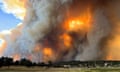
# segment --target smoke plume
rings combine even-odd
[[[4,9],[8,10],[7,11],[7,12],[12,13],[16,16],[21,19],[23,19],[23,23],[18,25],[16,28],[10,30],[6,33],[7,32],[1,32],[0,34],[0,38],[4,41],[0,49],[0,55],[3,56],[13,57],[15,59],[13,60],[18,60],[22,58],[26,58],[34,62],[46,62],[50,61],[57,62],[62,61],[79,60],[83,60],[81,61],[88,60],[119,60],[120,58],[119,54],[120,48],[120,40],[119,36],[120,29],[119,31],[120,26],[119,24],[120,14],[119,16],[120,8],[119,10],[120,1],[116,0],[90,0],[92,1],[86,0],[17,0],[9,1],[11,0],[6,0],[2,2],[4,3]]]

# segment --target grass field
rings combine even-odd
[[[113,67],[109,68],[47,68],[43,67],[45,68],[41,67],[32,67],[26,68],[28,67],[23,67],[17,66],[19,67],[4,67],[0,68],[0,72],[120,72],[120,68],[111,68]]]

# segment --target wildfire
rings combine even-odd
[[[77,20],[73,20],[69,22],[69,28],[74,29],[76,28],[74,27],[79,27],[84,24],[82,21]]]
[[[62,39],[64,44],[67,48],[71,46],[72,40],[72,38],[66,33],[64,33],[61,37],[60,35],[60,39]]]
[[[90,29],[92,25],[91,26],[92,18],[92,12],[91,12],[89,7],[83,12],[79,11],[82,13],[76,15],[79,15],[77,16],[72,15],[72,11],[69,11],[69,15],[66,15],[69,17],[67,18],[66,19],[62,26],[63,26],[64,32],[65,30],[64,35],[63,33],[60,37],[63,41],[65,46],[67,47],[71,47],[72,46],[72,42],[73,40],[69,33],[73,32],[77,33],[78,36],[79,34],[84,36],[85,33],[89,31],[90,31]]]
[[[77,15],[80,15],[76,17],[73,16],[73,17],[70,15],[69,15],[67,20],[66,20],[64,24],[65,24],[64,27],[65,30],[71,32],[69,31],[73,31],[77,32],[82,31],[86,32],[90,30],[92,19],[92,12],[91,14],[89,7],[87,10]]]
[[[109,14],[113,16],[106,15],[108,11],[108,12],[112,12],[110,7],[110,11],[109,10],[105,10],[102,11],[102,9],[107,9],[107,7],[103,8],[105,6],[98,6],[102,4],[101,3],[97,5],[98,4],[94,4],[100,1],[99,0],[92,3],[93,0],[92,1],[86,0],[87,1],[81,0],[72,0],[72,2],[69,2],[69,0],[57,1],[52,0],[54,1],[49,2],[49,0],[36,0],[2,0],[3,2],[4,8],[6,12],[14,14],[14,15],[22,20],[24,19],[25,14],[25,12],[27,17],[26,18],[23,23],[24,25],[20,25],[13,30],[8,30],[0,32],[0,38],[4,38],[0,40],[0,55],[1,57],[3,53],[4,54],[5,47],[12,48],[15,43],[15,48],[17,47],[24,50],[24,46],[22,45],[26,45],[21,43],[25,43],[30,44],[33,46],[29,46],[27,50],[31,53],[27,56],[26,57],[31,60],[34,58],[34,53],[36,57],[38,52],[38,54],[42,54],[44,63],[45,62],[58,60],[56,59],[65,59],[65,57],[68,57],[67,54],[70,51],[75,50],[73,49],[78,50],[78,51],[78,55],[80,51],[79,50],[81,50],[76,48],[82,48],[83,50],[80,57],[86,58],[84,54],[88,55],[85,53],[92,48],[94,49],[94,45],[92,45],[96,42],[96,46],[95,44],[96,50],[98,47],[100,42],[95,41],[101,39],[102,32],[104,32],[104,30],[100,27],[106,26],[110,23],[111,27],[111,32],[112,30],[112,21],[119,21],[119,17],[114,17],[114,15],[117,15],[117,11]],[[113,31],[115,33],[111,34],[115,37],[111,39],[111,40],[107,42],[109,44],[106,46],[106,54],[105,59],[108,60],[120,60],[120,53],[119,55],[120,49],[120,35],[115,35],[120,33],[120,32],[116,32],[119,30],[115,31]],[[89,32],[91,30],[93,17],[97,18],[97,10],[99,11],[99,8],[98,9],[95,8],[99,7],[100,7],[100,11],[104,14],[107,21],[104,22],[108,22],[107,25],[103,22],[104,25],[102,26],[96,24],[101,24],[101,23],[96,23],[99,22],[99,18],[95,20],[93,31]],[[22,56],[21,52],[20,55],[14,53],[13,57],[14,61],[19,60]],[[97,30],[101,30],[100,35],[98,31],[96,34]],[[95,37],[96,40],[93,40],[92,36]],[[109,21],[110,17],[112,17],[113,18]],[[25,2],[26,4],[27,8],[25,8]],[[25,40],[21,40],[19,39],[23,39],[26,38]],[[96,26],[101,26],[96,28],[95,29]],[[119,25],[117,29],[119,29],[120,27]],[[34,43],[36,47],[32,47],[34,46]],[[29,2],[27,4],[26,1],[27,1]],[[61,7],[61,2],[62,2],[62,6]],[[93,15],[93,13],[96,13],[96,14]],[[116,25],[114,22],[113,28],[115,24]],[[57,6],[56,8],[56,4],[57,2]],[[113,7],[111,8],[115,8],[117,7]],[[28,40],[27,38],[26,36],[28,36]],[[61,58],[59,58],[60,56],[61,54]],[[27,10],[27,14],[26,11],[26,9]],[[67,2],[67,1],[68,1],[68,5]],[[59,3],[59,2],[60,2],[60,6]],[[116,19],[114,20],[113,20],[112,19]],[[25,42],[20,42],[23,41]],[[73,53],[72,51],[71,54]]]
[[[107,51],[107,55],[106,60],[120,60],[120,52],[119,54],[120,50],[120,39],[119,35],[115,35],[112,41],[111,39],[108,44],[107,50],[105,51]]]
[[[51,48],[44,48],[43,51],[44,56],[43,59],[44,62],[48,62],[51,58],[52,60],[53,54],[53,52]]]

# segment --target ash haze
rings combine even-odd
[[[118,0],[2,0],[2,8],[6,13],[10,13],[14,15],[18,19],[22,20],[22,23],[17,24],[15,28],[9,29],[10,30],[0,32],[0,39],[4,41],[1,45],[0,52],[0,56],[5,56],[12,57],[15,59],[13,60],[18,60],[22,58],[26,58],[34,62],[46,62],[50,61],[55,62],[63,61],[78,60],[84,61],[93,60],[120,60],[120,53],[119,55],[120,47],[120,20],[119,22],[120,16],[120,1]]]

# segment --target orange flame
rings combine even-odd
[[[53,54],[53,50],[50,48],[44,48],[43,51],[44,56],[43,59],[44,62],[48,62],[51,58],[52,60]]]
[[[60,39],[62,39],[64,44],[66,47],[70,47],[72,42],[72,38],[66,33],[64,33],[61,37],[60,35]]]
[[[73,20],[69,22],[69,28],[74,29],[76,28],[74,27],[79,27],[84,24],[82,21],[78,20]]]
[[[69,14],[67,21],[66,19],[64,27],[66,31],[80,31],[78,30],[88,31],[89,30],[91,26],[92,14],[90,11],[89,7],[87,10],[82,13],[77,17],[71,17]]]
[[[92,13],[89,7],[83,12],[83,11],[79,13],[81,14],[76,14],[79,16],[74,16],[72,15],[72,11],[69,11],[68,15],[66,16],[68,16],[62,26],[65,31],[64,34],[63,33],[60,37],[63,41],[64,45],[68,48],[70,48],[72,46],[72,42],[73,40],[71,36],[70,37],[69,32],[74,32],[78,33],[78,36],[81,32],[83,36],[86,32],[90,31],[92,19]]]
[[[115,35],[113,39],[108,42],[107,51],[106,49],[107,53],[106,60],[120,60],[120,52],[119,54],[120,50],[120,36],[119,35]]]

